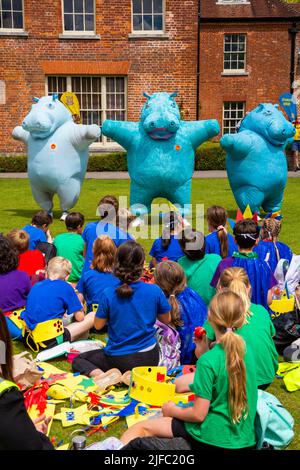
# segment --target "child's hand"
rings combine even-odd
[[[48,429],[48,426],[51,420],[51,417],[46,418],[45,414],[44,416],[43,414],[42,416],[34,420],[33,422],[36,428],[36,430],[44,434],[46,434]]]
[[[195,354],[198,359],[202,354],[203,354],[209,350],[206,339],[206,336],[203,336],[201,339],[194,336],[193,339],[193,341],[195,345]]]
[[[162,413],[164,417],[173,417],[174,411],[176,407],[175,403],[171,401],[166,402],[168,403],[163,404],[162,409]]]

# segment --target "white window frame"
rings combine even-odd
[[[241,5],[250,4],[252,3],[248,0],[217,0],[216,4],[217,3],[219,5]]]
[[[90,75],[74,74],[69,76],[56,74],[50,74],[45,76],[45,94],[48,95],[48,77],[61,77],[66,78],[66,83],[67,87],[66,91],[72,92],[72,77],[94,77],[101,78],[101,99],[102,101],[101,108],[102,124],[107,118],[107,111],[106,90],[106,78],[119,77],[124,79],[124,85],[125,107],[125,120],[127,120],[128,108],[128,81],[127,76],[121,75],[115,75],[111,76],[107,75]],[[121,150],[122,148],[118,143],[109,141],[106,136],[102,135],[101,138],[101,142],[95,142],[90,145],[90,149],[95,151],[98,150],[105,150],[116,149]]]
[[[247,34],[242,32],[242,33],[237,32],[239,33],[225,33],[223,36],[223,74],[233,75],[236,74],[244,74],[246,73],[247,61]],[[240,36],[244,36],[245,38],[245,48],[243,52],[240,51],[232,52],[225,51],[225,37],[228,36],[236,36],[234,35]],[[225,53],[228,54],[234,54],[243,53],[244,55],[244,68],[242,69],[225,69]]]
[[[144,36],[151,35],[156,35],[154,34],[160,35],[164,33],[165,33],[165,13],[166,11],[165,0],[162,0],[162,29],[160,30],[150,29],[152,30],[134,30],[133,25],[133,19],[134,15],[133,10],[133,0],[131,0],[131,26],[132,34],[139,35],[146,35]],[[157,16],[152,12],[151,17]],[[142,16],[144,16],[143,11],[143,7],[142,10]]]
[[[223,101],[222,120],[222,135],[226,135],[224,133],[225,128],[231,130],[230,126],[224,126],[225,121],[231,120],[232,119],[236,119],[234,118],[228,117],[230,118],[225,118],[225,108],[225,103],[229,103],[233,104],[234,103],[238,104],[242,103],[243,105],[243,115],[239,120],[238,118],[236,124],[245,116],[246,108],[246,102],[244,101],[225,101],[224,103]],[[229,111],[230,113],[234,110],[231,109],[227,110],[226,111]],[[235,133],[233,132],[229,132],[229,134]],[[235,110],[236,112],[237,110],[237,109]],[[228,133],[227,131],[226,133]]]
[[[61,0],[62,21],[62,27],[63,35],[68,36],[66,35],[74,36],[72,35],[85,36],[89,35],[91,36],[95,36],[96,32],[96,2],[97,1],[93,0],[93,2],[94,8],[93,6],[94,14],[93,12],[94,18],[94,29],[91,31],[84,30],[80,31],[74,29],[72,30],[65,30],[65,26],[64,17],[65,14],[64,9],[64,0]],[[74,18],[74,14],[75,16],[74,10],[72,14]],[[85,15],[85,13],[82,14]]]
[[[22,0],[22,11],[23,27],[21,28],[1,28],[0,26],[0,35],[1,33],[2,32],[24,32],[25,30],[25,22],[24,5],[24,0]],[[2,15],[2,7],[0,10],[0,15]],[[11,10],[12,14],[14,10]],[[1,4],[2,6],[2,3]]]

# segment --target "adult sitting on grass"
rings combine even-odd
[[[0,343],[5,346],[1,350],[5,357],[1,357],[0,382],[0,450],[53,450],[53,446],[47,436],[45,436],[50,419],[46,419],[45,415],[43,415],[33,422],[29,416],[25,407],[23,396],[18,387],[13,381],[12,352],[12,345],[9,332],[6,324],[5,317],[0,309]]]

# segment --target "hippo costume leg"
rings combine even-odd
[[[34,199],[41,208],[49,213],[52,213],[53,203],[53,193],[47,192],[45,190],[41,190],[32,185],[31,184],[31,188]]]
[[[244,186],[234,191],[234,196],[238,206],[243,213],[249,203],[252,212],[259,212],[262,205],[265,197],[264,193],[257,188],[253,186]]]
[[[140,216],[151,212],[151,205],[153,198],[149,193],[149,189],[146,189],[135,183],[131,181],[130,196],[130,203],[131,211],[136,215]]]
[[[179,205],[182,209],[182,215],[187,215],[191,212],[189,207],[183,207],[186,205],[190,206],[191,200],[191,180],[188,180],[185,184],[176,189],[176,191],[169,194],[168,197],[169,201],[173,203],[174,204]]]
[[[61,210],[64,212],[68,212],[68,210],[74,207],[76,203],[79,198],[81,189],[81,182],[78,180],[73,178],[68,180],[64,183],[59,186],[57,190],[58,198],[59,196]]]
[[[276,212],[281,210],[283,197],[283,191],[281,191],[279,195],[277,192],[277,194],[271,197],[266,198],[264,202],[262,203],[262,207],[265,212]]]

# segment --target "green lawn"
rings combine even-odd
[[[19,228],[30,222],[32,215],[38,208],[32,198],[28,181],[16,179],[0,180],[1,193],[0,208],[0,232],[6,233],[13,228]],[[106,194],[113,194],[117,196],[129,196],[129,181],[119,180],[86,180],[82,192],[80,199],[75,209],[83,213],[86,218],[86,222],[96,220],[95,208],[100,198]],[[204,210],[212,204],[223,205],[228,210],[230,217],[235,218],[236,206],[227,179],[195,179],[193,183],[193,192],[192,197],[193,203],[204,204]],[[300,225],[300,182],[294,177],[288,181],[283,208],[284,221],[280,240],[289,244],[295,253],[300,253],[299,231]],[[298,392],[288,393],[281,380],[276,379],[270,388],[269,391],[278,397],[293,416],[295,421],[295,437],[288,449],[300,449],[300,401]],[[98,433],[89,438],[88,443],[113,435],[119,436],[125,429],[125,424],[123,420],[109,426],[106,433]],[[56,436],[57,440],[63,439],[66,444],[69,440],[69,436],[72,431],[80,426],[64,429],[60,426],[59,422],[54,421],[51,431],[51,436]],[[55,200],[54,222],[50,229],[54,236],[64,230],[64,224],[58,220],[60,214],[57,200]],[[147,253],[150,250],[152,239],[140,240]],[[69,364],[65,361],[55,361],[54,364],[65,370],[69,370]],[[23,348],[17,344],[14,351],[18,352]]]

